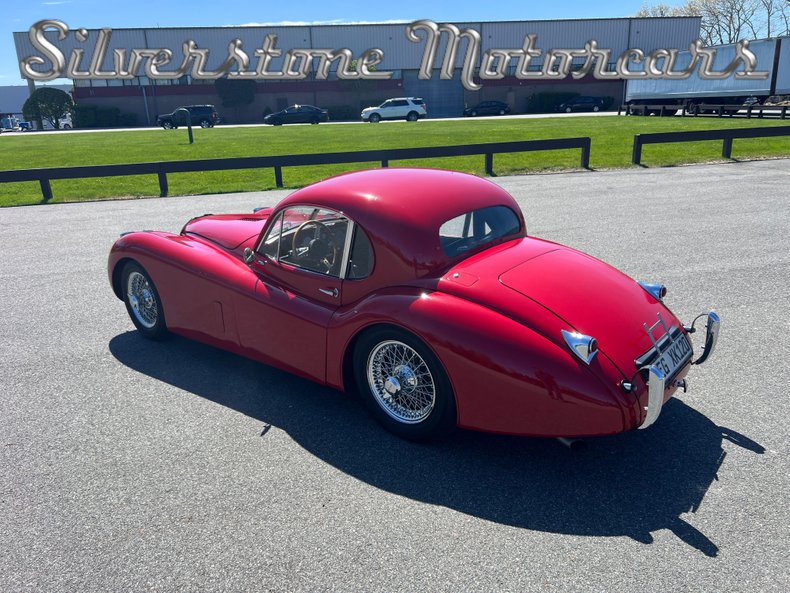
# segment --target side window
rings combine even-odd
[[[288,209],[282,213],[281,219],[279,244],[277,248],[279,261],[291,265],[318,273],[339,277],[341,273],[349,223],[348,219],[340,213],[331,210],[306,206],[299,206]]]
[[[373,269],[374,263],[374,254],[369,239],[363,230],[359,226],[355,226],[350,253],[346,277],[353,280],[365,278],[369,276]]]
[[[460,255],[469,250],[474,249],[500,238],[520,232],[520,222],[516,214],[506,206],[492,206],[463,214],[447,221],[440,227],[439,232],[440,243],[444,251],[448,256],[453,257]]]
[[[257,251],[269,259],[276,260],[278,255],[282,224],[283,215],[280,214],[270,228],[265,237],[262,243]]]

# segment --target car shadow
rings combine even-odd
[[[582,451],[571,451],[556,440],[503,436],[461,431],[444,440],[427,444],[416,444],[396,438],[379,427],[353,397],[229,353],[178,337],[161,343],[146,341],[133,331],[113,337],[108,347],[117,360],[131,369],[227,407],[262,422],[262,439],[273,430],[282,430],[313,455],[344,472],[375,487],[422,502],[439,505],[500,524],[555,533],[592,536],[627,536],[647,544],[653,542],[652,532],[666,528],[706,556],[717,556],[718,546],[681,516],[697,510],[726,456],[722,445],[725,440],[759,454],[764,447],[731,429],[718,426],[677,398],[667,402],[659,422],[648,430],[589,440]]]

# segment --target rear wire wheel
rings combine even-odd
[[[361,336],[354,351],[354,372],[356,384],[369,411],[387,430],[400,437],[410,440],[419,441],[447,434],[456,426],[457,418],[455,399],[448,379],[441,364],[431,350],[415,336],[403,330],[388,327],[374,329]]]

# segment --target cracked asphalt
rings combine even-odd
[[[521,203],[531,233],[582,249],[641,279],[665,282],[669,289],[667,304],[685,321],[712,307],[724,320],[719,349],[708,363],[691,371],[689,393],[667,403],[656,425],[647,430],[588,441],[582,452],[571,451],[556,441],[461,432],[439,443],[416,446],[381,431],[355,399],[257,363],[180,338],[154,344],[139,337],[108,284],[105,267],[109,247],[122,231],[147,227],[177,232],[188,218],[207,212],[245,211],[276,203],[287,191],[53,205],[0,209],[0,586],[1,592],[214,591],[515,591],[651,591],[784,592],[790,589],[787,551],[790,547],[789,391],[784,362],[790,359],[790,324],[786,311],[790,288],[790,159],[666,168],[496,178]]]

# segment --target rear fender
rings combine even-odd
[[[622,376],[605,356],[596,357],[590,366],[583,364],[566,349],[527,327],[488,308],[445,293],[427,292],[406,288],[374,294],[353,306],[339,310],[332,320],[328,334],[327,382],[342,389],[344,380],[344,364],[361,332],[378,325],[394,325],[410,331],[426,343],[434,352],[446,370],[456,397],[459,426],[500,433],[543,436],[579,436],[617,433],[635,426],[634,397],[615,388]]]

